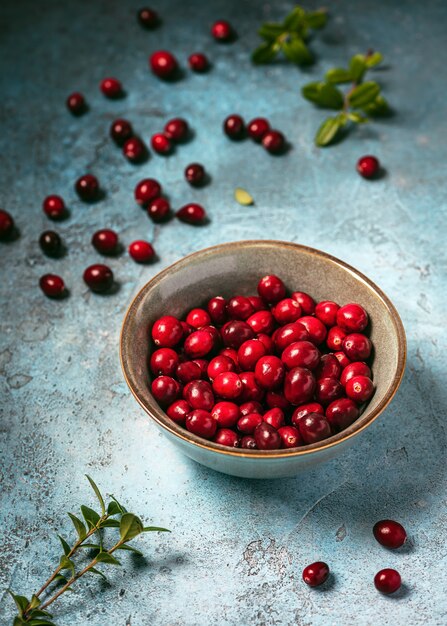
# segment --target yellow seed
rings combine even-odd
[[[254,204],[254,200],[252,196],[245,190],[241,188],[236,188],[234,194],[235,200],[240,204],[245,206],[252,205]]]

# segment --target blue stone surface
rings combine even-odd
[[[77,593],[65,595],[53,609],[57,624],[101,626],[334,625],[446,625],[446,338],[445,334],[446,286],[446,43],[447,3],[441,2],[331,1],[331,22],[311,43],[319,62],[303,72],[283,62],[260,68],[251,67],[248,54],[258,42],[255,29],[263,21],[283,18],[292,4],[213,0],[207,3],[165,0],[157,6],[164,24],[152,33],[140,28],[134,16],[140,2],[102,0],[96,2],[4,0],[0,8],[1,205],[15,216],[21,238],[0,248],[1,278],[0,391],[1,395],[0,622],[10,625],[14,611],[6,587],[29,596],[46,579],[60,553],[56,532],[70,536],[70,523],[64,512],[94,500],[84,474],[91,474],[104,491],[113,493],[148,523],[172,528],[172,534],[148,535],[134,541],[146,554],[144,561],[123,556],[123,567],[111,571],[111,587],[94,579],[79,582]],[[342,457],[294,479],[255,482],[219,475],[179,455],[157,431],[130,395],[121,375],[118,354],[119,327],[131,298],[150,277],[185,254],[216,243],[248,238],[278,238],[318,247],[359,268],[385,290],[400,311],[408,336],[408,368],[400,390],[389,408]],[[371,47],[384,53],[386,68],[376,74],[397,115],[356,129],[348,139],[325,151],[313,146],[312,136],[325,115],[300,97],[300,86]],[[125,254],[109,262],[121,287],[113,297],[91,295],[81,280],[85,266],[102,260],[89,243],[93,232],[100,227],[116,228],[124,245],[139,237],[153,241],[160,259],[152,266],[138,266]],[[129,165],[107,135],[112,119],[126,116],[145,140],[178,114],[189,120],[195,137],[167,159],[153,154],[143,166]],[[139,178],[159,178],[175,208],[194,200],[206,206],[211,223],[196,229],[177,222],[155,227],[133,201],[133,189]],[[231,143],[220,130],[224,117],[236,111],[245,117],[264,116],[287,135],[292,147],[286,155],[274,158],[250,141]],[[188,54],[202,49],[214,64],[206,76],[185,71],[178,83],[162,83],[148,72],[147,55],[157,49],[170,48],[185,69]],[[376,544],[370,529],[379,518],[396,518],[406,526],[410,539],[405,549],[393,553]],[[95,205],[83,205],[74,195],[73,182],[86,171],[97,174],[107,197]],[[310,590],[301,581],[302,567],[319,558],[331,564],[332,582],[323,590]],[[384,566],[400,570],[405,587],[394,597],[383,597],[373,588],[373,575]],[[67,244],[67,256],[57,261],[42,256],[37,242],[40,232],[54,226]],[[71,296],[60,303],[46,299],[37,286],[39,277],[48,271],[63,275]],[[379,156],[387,175],[374,183],[363,180],[354,172],[357,158],[368,152]],[[62,194],[72,211],[69,220],[50,224],[40,207],[48,193]],[[217,17],[232,20],[240,37],[230,46],[211,41],[209,26]],[[183,178],[183,168],[194,160],[205,164],[212,182],[202,189],[191,189]],[[97,86],[102,78],[112,75],[121,79],[128,96],[115,102],[104,99]],[[91,108],[85,116],[72,118],[63,102],[74,89],[84,92]],[[232,199],[235,186],[245,187],[255,198],[255,207],[241,207]]]

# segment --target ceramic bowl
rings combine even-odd
[[[189,255],[160,272],[142,288],[131,303],[123,323],[120,342],[121,362],[126,381],[134,397],[157,426],[178,449],[194,460],[212,469],[236,476],[252,478],[273,478],[296,475],[303,469],[335,457],[356,441],[356,436],[369,426],[385,409],[397,391],[403,375],[406,357],[406,343],[404,329],[396,309],[384,293],[369,279],[351,266],[321,251],[300,245],[279,241],[242,241],[214,246]],[[370,335],[375,349],[373,367],[375,394],[358,419],[347,429],[321,442],[294,449],[268,451],[232,449],[200,438],[174,423],[159,406],[151,394],[148,370],[148,357],[153,349],[150,338],[150,330],[155,320],[166,313],[181,318],[191,308],[205,304],[211,296],[254,295],[259,278],[267,274],[277,274],[282,278],[289,290],[307,292],[317,300],[332,300],[341,305],[351,302],[358,302],[367,310],[370,317]]]

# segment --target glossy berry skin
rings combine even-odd
[[[118,145],[122,145],[133,136],[133,132],[132,125],[126,119],[119,118],[114,121],[111,125],[109,133],[114,142],[118,144]]]
[[[292,369],[296,367],[304,367],[310,370],[316,369],[320,361],[320,354],[317,348],[309,341],[301,341],[292,343],[285,348],[281,356],[281,360],[287,369]]]
[[[312,444],[323,440],[331,436],[331,429],[329,423],[324,416],[316,413],[312,413],[301,419],[298,424],[298,428],[303,441],[307,444]]]
[[[178,382],[170,376],[159,376],[153,380],[151,387],[152,394],[159,403],[163,406],[167,406],[173,403],[177,399],[180,389]]]
[[[262,402],[264,395],[264,391],[257,381],[253,372],[241,372],[239,375],[243,385],[243,391],[239,400],[243,403],[251,401]]]
[[[14,221],[11,215],[6,211],[0,209],[0,240],[6,241],[10,238],[14,230]]]
[[[327,407],[325,412],[326,418],[334,432],[338,432],[343,430],[352,424],[359,416],[359,410],[355,402],[349,398],[339,398],[330,403]]]
[[[263,300],[258,296],[248,296],[248,300],[249,300],[253,307],[255,312],[263,310],[267,310],[267,306]]]
[[[214,396],[211,385],[207,382],[202,380],[197,380],[189,383],[183,388],[183,398],[195,409],[202,409],[210,412],[213,409],[215,402]]]
[[[150,57],[149,64],[152,71],[157,77],[164,79],[169,79],[173,77],[177,71],[178,65],[176,58],[170,52],[163,50],[155,51]]]
[[[234,431],[230,429],[223,428],[218,430],[212,440],[216,443],[229,447],[237,448],[240,444],[240,440],[238,435]]]
[[[264,422],[257,426],[254,432],[254,438],[258,449],[263,450],[273,450],[281,448],[281,437],[276,429],[267,423]]]
[[[352,333],[345,337],[342,344],[342,349],[351,361],[361,361],[366,360],[370,356],[372,348],[371,342],[366,336],[359,333]]]
[[[202,373],[201,369],[199,365],[193,361],[186,361],[178,364],[175,370],[175,376],[178,381],[184,384],[201,378]]]
[[[227,372],[235,372],[236,368],[234,361],[230,358],[224,355],[219,355],[210,360],[207,369],[207,374],[208,378],[212,381],[220,374]]]
[[[122,95],[123,91],[120,81],[115,78],[110,77],[103,80],[100,85],[101,92],[108,98],[113,99],[120,97]]]
[[[247,319],[247,323],[252,329],[256,334],[262,333],[263,334],[270,334],[273,330],[275,322],[273,317],[270,311],[266,310],[256,312]]]
[[[336,351],[338,352],[334,352],[334,356],[336,357],[340,364],[342,368],[346,368],[351,362],[351,360],[347,357],[345,353],[341,351]]]
[[[137,16],[138,21],[140,25],[147,29],[152,29],[157,27],[159,23],[159,17],[157,13],[152,8],[144,7],[138,11]]]
[[[228,317],[231,319],[245,320],[251,316],[254,312],[253,306],[248,298],[243,296],[235,296],[228,301],[227,308]]]
[[[321,404],[314,402],[303,404],[297,407],[292,414],[291,421],[294,426],[298,427],[299,421],[308,415],[312,413],[316,413],[324,416],[325,412],[323,407]]]
[[[247,340],[254,338],[254,333],[251,327],[245,322],[241,320],[232,320],[224,325],[221,330],[222,339],[225,346],[237,349]]]
[[[196,330],[187,337],[184,344],[184,349],[186,354],[193,359],[196,358],[200,358],[206,356],[214,347],[213,337],[207,330]]]
[[[53,274],[46,274],[41,277],[39,281],[40,288],[47,297],[56,299],[65,296],[65,285],[63,280],[60,276]]]
[[[123,155],[132,163],[139,163],[144,160],[147,154],[147,150],[145,145],[142,140],[137,137],[132,137],[125,142],[122,149]]]
[[[50,195],[45,198],[43,202],[43,210],[46,215],[51,219],[56,220],[63,219],[66,213],[66,209],[64,200],[58,195]]]
[[[221,325],[227,321],[226,306],[226,300],[221,296],[217,296],[212,298],[208,301],[207,308],[213,323]]]
[[[56,232],[52,231],[45,231],[40,235],[39,242],[40,247],[45,254],[50,257],[56,257],[60,256],[62,249],[62,242],[60,236]]]
[[[301,308],[298,302],[290,298],[285,298],[277,303],[271,310],[273,316],[278,324],[283,325],[290,323],[296,322],[301,315]]]
[[[211,30],[211,34],[216,41],[221,42],[228,42],[232,40],[234,36],[234,32],[229,22],[222,20],[218,20],[212,25]]]
[[[338,379],[334,378],[322,378],[317,380],[316,391],[316,400],[324,406],[343,396],[344,394],[344,390],[343,386]]]
[[[353,400],[358,403],[365,402],[371,398],[374,392],[374,386],[372,381],[368,377],[364,376],[357,375],[349,379],[346,384],[345,389],[346,395]]]
[[[353,362],[348,365],[344,368],[340,377],[340,381],[344,386],[349,379],[355,376],[360,375],[365,376],[372,379],[372,374],[371,370],[367,364],[363,362],[359,361],[357,362]]]
[[[173,118],[166,123],[164,127],[163,134],[174,143],[183,142],[188,136],[189,130],[189,126],[186,120],[182,118]]]
[[[83,114],[87,110],[85,98],[80,92],[74,92],[68,96],[66,100],[66,105],[69,111],[75,116],[79,116]]]
[[[172,348],[178,344],[182,340],[184,335],[182,326],[179,320],[173,316],[167,315],[158,319],[153,325],[151,333],[153,340],[157,347],[167,347]]]
[[[83,275],[84,281],[93,292],[98,293],[104,293],[110,290],[114,281],[113,271],[107,266],[102,264],[95,264],[86,268]]]
[[[99,191],[99,184],[98,179],[94,176],[90,174],[86,174],[78,179],[75,184],[75,190],[80,199],[85,202],[93,202],[98,199]]]
[[[234,114],[229,116],[224,120],[223,127],[224,132],[230,139],[237,140],[241,139],[245,134],[245,124],[243,118],[238,115]]]
[[[281,384],[284,378],[285,370],[283,363],[278,357],[271,355],[267,355],[260,358],[257,362],[255,368],[255,376],[257,381],[262,388],[269,390],[278,388]]]
[[[279,389],[275,391],[271,390],[267,391],[265,398],[265,403],[269,409],[275,408],[279,408],[283,411],[289,411],[291,408],[291,406],[287,399],[283,396],[282,389]]]
[[[200,164],[196,163],[192,163],[186,167],[184,172],[185,178],[190,185],[194,186],[198,186],[202,185],[205,179],[205,168]]]
[[[156,223],[161,223],[165,221],[169,218],[170,214],[170,206],[169,201],[162,197],[158,197],[151,201],[147,209],[148,216]]]
[[[302,575],[303,581],[308,585],[312,587],[318,586],[324,583],[327,579],[329,575],[329,569],[328,565],[324,562],[316,562],[311,564],[304,568]]]
[[[262,333],[258,333],[257,335],[257,339],[263,344],[266,351],[266,354],[273,354],[274,352],[274,344],[272,339],[268,334]]]
[[[254,437],[248,435],[241,438],[240,447],[244,449],[257,449],[256,442],[254,438]]]
[[[385,569],[381,570],[375,575],[374,580],[374,584],[377,590],[382,593],[387,594],[391,594],[395,592],[400,588],[401,584],[401,577],[399,573],[395,570],[390,568]]]
[[[274,407],[265,412],[262,418],[264,422],[268,423],[276,429],[283,427],[285,423],[284,414],[283,410],[278,407]]]
[[[277,154],[281,153],[284,149],[285,145],[285,140],[284,136],[280,131],[274,130],[270,130],[262,137],[262,144],[265,149],[269,152],[273,154]]]
[[[337,351],[341,350],[342,346],[343,340],[346,336],[347,333],[337,326],[333,326],[333,327],[329,329],[326,339],[326,345],[328,349],[333,351]]]
[[[181,425],[184,426],[187,415],[193,410],[188,403],[184,399],[179,399],[170,404],[166,411],[167,414],[172,420]]]
[[[152,353],[150,360],[150,368],[152,373],[156,376],[174,376],[177,367],[179,363],[179,358],[177,353],[172,348],[160,348]]]
[[[318,346],[325,340],[327,335],[327,331],[326,327],[318,318],[309,316],[306,316],[299,318],[298,323],[302,324],[306,329],[309,335],[309,340],[313,343]]]
[[[366,327],[368,323],[368,315],[363,307],[355,303],[351,303],[343,306],[339,309],[336,315],[336,321],[333,325],[335,324],[347,333],[355,333],[362,332]]]
[[[188,313],[186,317],[186,323],[197,329],[210,324],[211,320],[210,316],[206,310],[201,308],[192,308]]]
[[[293,324],[288,324],[276,330],[273,339],[276,350],[280,353],[282,353],[286,347],[295,342],[308,341],[309,339],[309,334],[303,325],[298,323],[291,323]]]
[[[156,198],[160,196],[162,190],[160,184],[155,179],[151,179],[147,178],[140,181],[136,186],[134,192],[134,196],[137,203],[143,207],[147,207],[150,202]]]
[[[207,410],[197,409],[189,414],[186,419],[186,429],[194,434],[206,439],[211,439],[215,435],[217,427],[216,422]]]
[[[206,56],[202,53],[192,53],[188,58],[188,63],[191,70],[195,72],[200,73],[206,72],[209,68],[209,62]]]
[[[327,326],[331,327],[336,324],[337,317],[337,313],[339,309],[339,305],[332,301],[321,301],[316,305],[315,310],[315,315],[321,322]]]
[[[293,405],[299,405],[310,401],[315,391],[316,384],[315,379],[310,370],[300,367],[296,367],[289,371],[285,376],[284,391],[285,398]]]
[[[257,288],[258,293],[261,298],[270,304],[275,304],[281,300],[285,297],[286,290],[283,281],[278,277],[274,275],[265,275],[259,282]]]
[[[333,378],[340,379],[340,377],[342,370],[337,358],[332,354],[323,354],[320,359],[320,361],[316,370],[316,376],[317,380],[324,378]]]
[[[241,368],[245,371],[254,371],[256,364],[260,358],[266,355],[266,350],[264,344],[258,339],[251,339],[245,342],[238,348],[238,362]]]
[[[199,225],[203,223],[206,219],[207,215],[205,209],[200,205],[195,203],[191,203],[186,205],[181,208],[176,212],[176,217],[181,221],[193,225]]]
[[[251,413],[263,414],[263,408],[260,402],[256,401],[248,401],[240,405],[240,413],[245,416]]]
[[[222,401],[214,405],[211,412],[212,416],[216,421],[220,428],[234,428],[236,425],[240,417],[240,410],[237,404],[230,402],[226,401]]]
[[[388,548],[396,549],[402,546],[405,542],[407,538],[407,534],[403,526],[398,522],[391,520],[381,520],[374,525],[373,532],[375,539],[382,545]]]
[[[283,426],[277,429],[282,441],[282,448],[294,448],[303,445],[303,441],[299,432],[297,428],[293,426]]]
[[[151,138],[151,145],[154,151],[162,155],[166,155],[170,153],[172,149],[172,144],[170,139],[163,133],[155,133]]]
[[[240,417],[237,423],[237,427],[240,432],[246,435],[252,435],[257,427],[263,422],[262,416],[258,413],[250,413]]]
[[[303,314],[308,316],[313,314],[316,308],[316,304],[313,298],[308,294],[304,292],[293,292],[291,297],[299,303],[301,307]]]
[[[380,164],[377,158],[373,156],[368,155],[360,158],[357,162],[356,168],[358,173],[363,177],[367,179],[371,179],[375,177],[379,172]]]
[[[235,372],[227,371],[217,375],[213,382],[213,390],[216,395],[227,400],[233,400],[239,397],[243,391],[243,385],[241,380]]]
[[[264,118],[255,118],[248,123],[247,129],[249,136],[255,141],[259,143],[261,142],[263,138],[270,129],[270,125],[268,121]]]
[[[194,363],[200,368],[200,372],[201,372],[200,378],[205,378],[206,376],[207,368],[208,364],[208,360],[197,358],[199,359],[194,359],[193,362]],[[181,322],[183,327],[184,323],[182,322]],[[189,335],[184,335],[187,336]]]
[[[155,251],[153,247],[149,242],[142,240],[138,240],[131,243],[128,248],[128,252],[132,259],[138,263],[147,263],[153,260],[155,255]]]

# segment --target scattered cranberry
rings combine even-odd
[[[297,428],[293,426],[283,426],[278,429],[278,432],[281,438],[283,448],[294,448],[299,446],[303,444],[303,441],[299,432]]]
[[[269,355],[260,358],[257,362],[255,368],[255,377],[260,386],[267,390],[278,388],[281,384],[284,377],[285,369],[281,359],[275,356]]]
[[[405,529],[400,523],[392,520],[381,520],[374,525],[373,532],[375,538],[380,544],[388,548],[395,549],[400,547],[405,543],[407,536]]]
[[[166,123],[163,131],[165,136],[172,141],[177,143],[183,141],[187,138],[189,131],[189,126],[186,120],[182,118],[173,118]]]
[[[163,375],[168,376],[173,376],[179,363],[179,358],[177,353],[172,348],[160,348],[151,354],[150,363],[150,367],[151,371],[155,376],[159,376]]]
[[[316,306],[315,302],[311,296],[304,292],[293,292],[291,297],[299,303],[301,307],[302,311],[304,315],[311,315],[314,313]]]
[[[118,247],[118,236],[113,230],[107,229],[102,229],[95,232],[92,238],[92,244],[97,251],[101,254],[106,255],[112,255],[116,254]]]
[[[192,410],[189,404],[183,399],[179,399],[170,404],[166,411],[167,415],[175,422],[183,426],[185,425],[186,417]]]
[[[191,203],[184,206],[176,212],[176,217],[181,221],[193,225],[200,225],[205,221],[207,217],[205,209],[200,205],[195,203]]]
[[[87,109],[85,99],[83,95],[78,92],[74,92],[68,96],[66,101],[66,105],[68,109],[73,115],[78,116],[83,114]]]
[[[318,318],[310,316],[306,316],[299,318],[298,322],[305,327],[309,335],[309,340],[317,346],[321,344],[326,338],[327,334],[327,330],[325,326]]]
[[[263,417],[258,413],[254,412],[241,416],[237,423],[237,427],[240,432],[246,435],[252,435],[257,427],[263,422]]]
[[[335,325],[335,324],[347,333],[358,333],[363,331],[369,322],[367,313],[363,307],[357,304],[351,304],[353,303],[342,306],[336,313],[336,322],[330,325]]]
[[[352,333],[344,338],[342,345],[343,350],[347,356],[352,361],[362,361],[368,358],[370,355],[372,347],[371,341],[365,335],[358,333]]]
[[[245,133],[245,124],[243,118],[238,115],[234,114],[229,116],[224,120],[223,127],[225,134],[232,139],[235,140],[241,139]]]
[[[250,326],[245,322],[241,320],[232,320],[224,325],[221,331],[223,342],[226,347],[231,347],[237,349],[247,340],[254,338],[254,333]]]
[[[133,130],[131,124],[127,120],[123,119],[116,119],[112,124],[110,128],[110,135],[113,140],[119,145],[123,144],[133,136]]]
[[[256,142],[261,142],[263,138],[270,129],[270,125],[268,121],[264,118],[255,118],[249,122],[247,128],[249,136]]]
[[[329,404],[326,409],[326,418],[334,431],[338,432],[350,426],[359,416],[359,409],[353,400],[348,398],[339,398]]]
[[[263,136],[262,140],[262,144],[265,149],[269,152],[274,154],[278,154],[284,150],[285,144],[285,139],[283,134],[279,131],[274,130],[270,130]]]
[[[363,177],[368,179],[372,179],[378,174],[380,165],[378,159],[373,156],[364,156],[359,159],[356,166],[357,172]]]
[[[147,150],[145,145],[141,139],[137,137],[132,137],[124,143],[122,151],[124,156],[132,163],[140,163],[146,158],[147,154]]]
[[[208,303],[207,308],[212,320],[216,324],[223,324],[227,321],[226,308],[226,300],[221,296],[216,296],[218,297],[211,298]]]
[[[308,585],[312,587],[318,586],[324,583],[327,579],[329,575],[329,568],[327,564],[323,562],[316,562],[311,564],[304,568],[302,575],[303,581]]]
[[[106,78],[100,83],[100,88],[103,94],[107,97],[113,99],[120,97],[123,93],[122,85],[121,85],[120,81],[115,78]]]
[[[211,33],[215,40],[222,42],[227,42],[231,41],[234,37],[234,32],[230,23],[224,20],[219,20],[214,23],[211,28]]]
[[[40,279],[39,283],[40,287],[46,296],[55,299],[63,297],[66,293],[65,286],[63,279],[59,276],[54,274],[44,274]]]
[[[335,325],[337,317],[337,313],[339,309],[339,305],[332,301],[321,301],[316,305],[315,310],[315,315],[321,322],[327,326],[331,327]]]
[[[146,7],[138,10],[137,17],[139,22],[144,28],[151,29],[156,28],[159,24],[159,17],[157,12],[150,8]]]
[[[186,419],[186,428],[194,434],[207,439],[211,439],[215,434],[217,427],[216,422],[208,411],[200,409],[196,409],[189,414]]]
[[[14,221],[11,215],[6,211],[0,209],[0,240],[6,241],[10,238],[14,230]]]
[[[240,446],[241,448],[248,449],[255,449],[257,448],[255,439],[251,436],[245,436],[241,439]]]
[[[254,438],[258,449],[263,450],[270,450],[279,449],[281,446],[281,437],[276,429],[267,423],[263,422],[257,426],[254,432]]]
[[[60,236],[56,232],[52,231],[44,231],[41,235],[39,239],[39,243],[40,247],[45,254],[50,257],[56,257],[60,256],[62,249],[62,242]]]
[[[317,348],[310,341],[300,341],[289,344],[282,353],[281,360],[288,369],[292,369],[296,367],[304,367],[308,369],[313,370],[317,367],[320,361],[320,354]]]
[[[390,568],[385,569],[381,570],[375,575],[374,580],[374,584],[377,590],[385,594],[391,594],[395,592],[400,588],[401,584],[401,577],[399,573],[395,570]]]
[[[228,447],[239,447],[240,441],[239,437],[234,431],[230,429],[222,428],[217,431],[213,439],[214,442]]]
[[[92,291],[98,293],[103,293],[109,291],[113,284],[114,280],[113,272],[108,266],[101,264],[95,264],[90,266],[84,271],[83,278],[85,282]]]
[[[207,381],[199,380],[188,383],[183,390],[183,398],[195,409],[202,409],[206,411],[211,411],[216,403],[211,385]]]
[[[147,263],[153,260],[155,255],[155,251],[153,247],[149,242],[142,240],[138,240],[130,243],[128,250],[129,254],[136,262],[141,263]]]
[[[168,51],[161,50],[153,53],[150,58],[149,61],[150,66],[153,73],[160,78],[164,79],[168,79],[173,77],[177,71],[178,65],[176,58]]]
[[[372,379],[372,374],[371,370],[367,364],[363,362],[359,361],[357,362],[353,362],[346,366],[343,370],[340,378],[340,382],[344,385],[346,385],[347,381],[353,377],[358,375],[365,376]]]
[[[194,53],[189,56],[188,61],[191,70],[198,73],[202,73],[207,71],[209,67],[209,62],[206,56],[202,53]]]
[[[296,367],[288,372],[285,377],[284,394],[287,400],[294,405],[299,405],[310,401],[315,391],[316,384],[315,379],[310,370],[300,367]]]
[[[183,330],[180,322],[177,318],[167,315],[158,319],[154,324],[152,328],[152,337],[155,344],[159,347],[169,347],[171,348],[177,345],[183,338]]]
[[[302,438],[306,444],[312,444],[328,438],[331,434],[331,428],[329,423],[324,416],[317,413],[312,413],[302,418],[298,423],[298,428]]]
[[[192,163],[186,167],[184,172],[186,180],[193,186],[198,186],[202,185],[205,179],[205,171],[204,167],[200,164],[196,163]]]
[[[139,182],[135,188],[134,192],[134,196],[137,203],[144,207],[146,207],[151,201],[160,196],[161,192],[161,186],[156,180],[152,179],[144,179]]]
[[[158,197],[151,201],[148,207],[147,211],[149,216],[154,222],[159,223],[166,221],[170,215],[170,205],[167,199],[162,197]]]
[[[98,199],[99,195],[99,184],[98,179],[94,176],[90,174],[86,174],[78,179],[75,184],[75,190],[81,200],[85,202],[92,202]]]
[[[64,201],[60,196],[56,195],[50,195],[45,198],[43,202],[43,210],[46,215],[51,219],[55,220],[59,220],[64,218],[66,214],[66,209]]]
[[[316,400],[324,406],[343,396],[344,394],[344,389],[342,385],[337,378],[323,378],[317,381],[316,394]]]
[[[172,144],[169,138],[163,133],[155,133],[151,138],[151,145],[154,151],[160,154],[165,155],[169,154],[172,149]]]
[[[211,412],[212,416],[216,421],[219,427],[224,428],[234,428],[239,420],[240,414],[240,409],[236,403],[226,401],[222,401],[215,404]]]
[[[346,395],[350,398],[358,403],[365,402],[370,399],[374,392],[374,387],[373,383],[370,378],[363,376],[358,375],[354,376],[347,381],[345,388]]]
[[[278,430],[285,425],[284,411],[278,407],[273,407],[263,414],[263,418],[262,416],[263,421],[274,427],[274,428]]]

